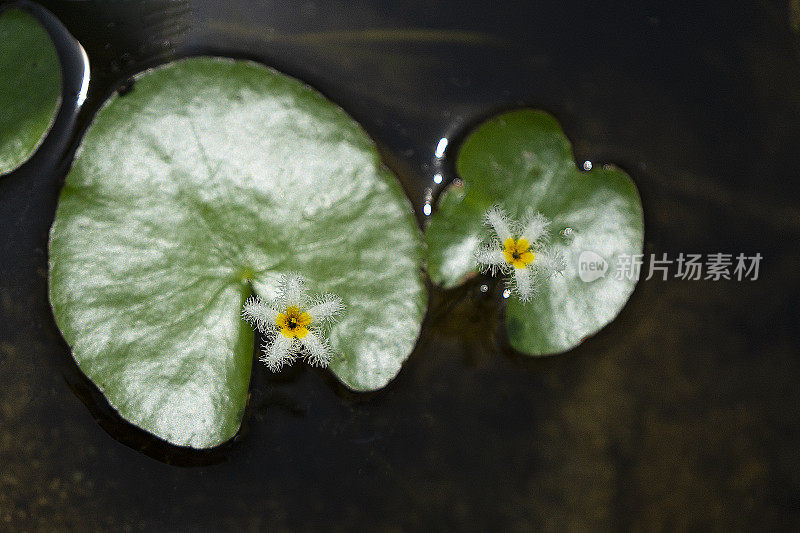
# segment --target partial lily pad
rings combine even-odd
[[[395,177],[384,167],[370,138],[346,113],[298,81],[252,62],[193,57],[140,74],[130,94],[111,97],[87,132],[62,192],[50,240],[50,297],[56,320],[80,367],[125,419],[172,443],[200,448],[215,446],[237,433],[245,404],[254,349],[251,328],[239,317],[243,302],[253,291],[265,298],[274,297],[281,273],[300,272],[313,292],[330,292],[343,298],[347,310],[329,334],[336,357],[329,367],[344,385],[359,392],[382,388],[395,376],[415,345],[428,298],[421,273],[423,242],[410,205]]]
[[[446,288],[456,286],[475,272],[474,249],[486,235],[482,225],[484,213],[494,204],[500,205],[513,218],[522,218],[529,209],[540,212],[552,220],[550,250],[564,255],[568,266],[563,273],[541,281],[536,295],[526,304],[512,297],[508,301],[506,319],[509,340],[515,349],[533,355],[553,354],[569,350],[613,320],[627,301],[635,286],[635,277],[614,273],[614,266],[625,262],[627,257],[643,253],[643,217],[641,201],[634,183],[621,169],[606,165],[584,172],[576,168],[570,144],[555,119],[542,111],[520,110],[503,114],[484,123],[468,136],[459,151],[456,166],[464,185],[451,187],[444,192],[426,233],[429,273],[434,282]],[[597,279],[586,268],[602,268],[607,267]],[[579,257],[585,268],[583,275],[579,275]]]
[[[52,126],[60,104],[61,94],[61,68],[55,48],[47,32],[33,16],[17,8],[10,8],[0,12],[0,175],[11,172],[28,160],[41,144]]]

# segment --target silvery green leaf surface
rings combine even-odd
[[[529,209],[540,212],[551,220],[550,250],[564,255],[568,266],[563,273],[541,280],[532,300],[524,304],[512,295],[507,304],[506,321],[509,339],[514,349],[533,355],[558,353],[571,349],[614,319],[627,301],[637,282],[629,276],[615,275],[614,268],[627,257],[642,253],[644,227],[641,201],[634,182],[621,170],[612,166],[596,166],[587,173],[576,168],[570,144],[555,119],[542,111],[519,110],[503,114],[484,123],[469,135],[458,152],[456,168],[464,184],[444,190],[426,233],[429,272],[433,282],[447,288],[456,286],[475,272],[474,249],[487,236],[482,225],[483,214],[494,204],[500,204],[512,218],[522,218]],[[579,276],[579,261],[595,263],[606,270],[595,280],[587,273]]]
[[[337,355],[329,368],[343,384],[358,392],[383,388],[397,373],[416,343],[428,298],[420,271],[424,245],[410,206],[394,176],[383,167],[372,141],[347,114],[301,82],[251,62],[193,57],[139,75],[130,94],[111,97],[87,132],[61,194],[50,242],[50,297],[56,320],[79,365],[126,420],[174,444],[203,448],[220,444],[237,433],[245,405],[253,356],[253,332],[240,318],[241,303],[254,291],[266,299],[274,296],[282,273],[298,272],[307,278],[310,292],[331,292],[341,297],[347,309],[328,336]]]
[[[50,129],[57,113],[61,96],[61,69],[55,48],[47,32],[33,16],[17,8],[8,8],[0,12],[0,175],[8,173],[27,161],[39,146]]]

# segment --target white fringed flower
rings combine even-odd
[[[498,271],[507,276],[507,287],[523,301],[529,301],[534,294],[536,282],[540,277],[548,277],[565,269],[566,265],[564,258],[560,254],[552,253],[547,249],[549,220],[540,213],[529,212],[521,222],[511,221],[499,206],[493,206],[484,214],[484,223],[493,230],[495,235],[488,244],[483,244],[476,250],[475,257],[482,272],[489,272],[494,276]]]
[[[305,288],[305,279],[297,273],[282,276],[278,296],[273,302],[266,302],[256,295],[245,302],[241,315],[250,325],[264,334],[267,339],[263,347],[263,353],[260,359],[273,371],[278,371],[285,365],[290,364],[301,354],[311,366],[327,367],[333,355],[330,345],[324,335],[324,331],[344,309],[343,300],[332,294],[325,294],[315,299],[309,298]]]

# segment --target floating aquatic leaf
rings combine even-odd
[[[61,69],[55,48],[47,32],[33,16],[17,8],[10,8],[0,12],[0,175],[10,172],[28,160],[39,146],[50,129],[57,112],[61,96]]]
[[[506,320],[510,342],[517,350],[534,355],[556,353],[569,350],[613,320],[628,299],[636,283],[634,277],[613,272],[613,267],[626,258],[641,253],[643,244],[643,220],[641,202],[637,189],[628,176],[618,168],[598,165],[586,173],[576,168],[570,145],[555,119],[542,111],[520,110],[501,115],[479,126],[463,143],[457,157],[457,171],[464,185],[451,187],[444,192],[426,233],[429,273],[434,282],[445,287],[455,287],[476,270],[475,250],[483,238],[483,216],[493,204],[500,205],[512,218],[521,219],[531,212],[539,212],[551,220],[549,250],[566,258],[564,272],[543,279],[530,301],[524,302],[512,297],[508,300]]]
[[[330,329],[329,340],[335,355],[329,367],[346,386],[357,391],[380,389],[395,376],[416,342],[427,301],[420,268],[424,246],[410,206],[394,176],[383,167],[372,141],[348,115],[304,84],[252,62],[193,57],[141,74],[129,94],[112,97],[89,128],[62,191],[50,241],[50,296],[56,320],[80,367],[125,419],[172,443],[200,448],[217,445],[236,434],[245,404],[254,349],[252,329],[239,315],[251,291],[269,301],[275,300],[282,273],[301,272],[313,293],[332,293],[341,297],[347,311]]]

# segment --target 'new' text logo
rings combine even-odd
[[[608,264],[605,259],[594,251],[586,250],[581,253],[578,258],[578,277],[584,282],[591,282],[605,276],[608,269]]]

